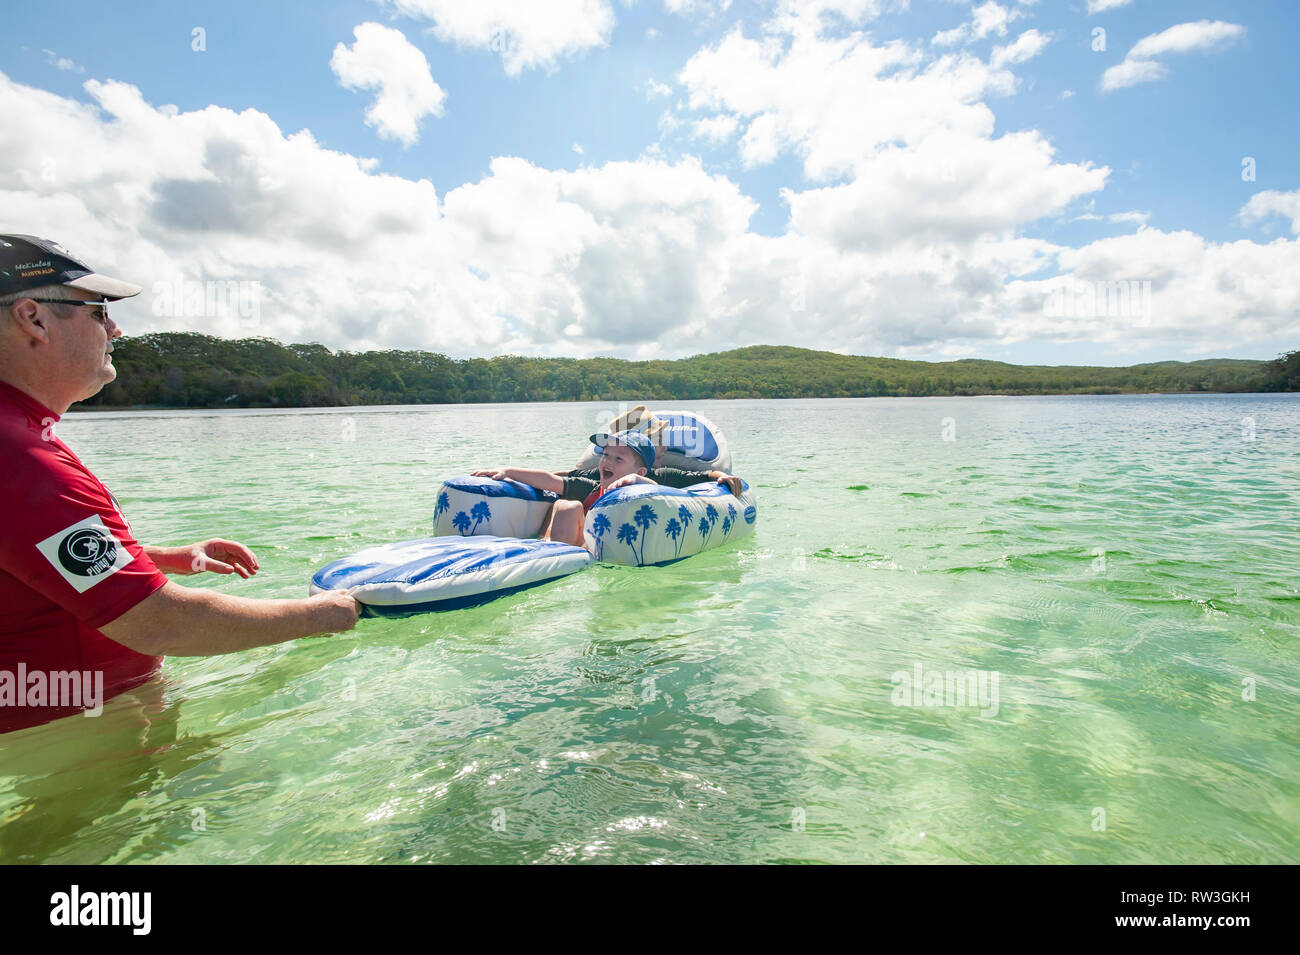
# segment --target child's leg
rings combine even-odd
[[[556,511],[556,504],[552,504],[548,510],[547,515],[538,534],[538,539],[550,539],[552,525]]]
[[[581,501],[560,500],[553,503],[544,538],[583,547],[585,516]]]

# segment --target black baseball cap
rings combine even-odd
[[[94,272],[89,266],[72,256],[66,248],[54,241],[29,235],[15,234],[0,234],[0,296],[15,294],[34,288],[53,285],[61,285],[102,295],[108,302],[137,295],[143,290],[140,286]]]

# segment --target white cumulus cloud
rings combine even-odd
[[[135,87],[115,82],[87,82],[91,106],[19,84],[0,73],[0,151],[8,173],[0,191],[8,229],[57,238],[107,272],[137,280],[147,292],[119,307],[128,331],[190,330],[239,337],[257,335],[350,348],[424,348],[453,354],[634,352],[691,324],[704,350],[717,350],[714,325],[734,240],[744,237],[755,205],[729,180],[706,173],[697,161],[612,163],[571,172],[544,169],[518,158],[495,158],[488,176],[438,196],[431,183],[378,173],[375,162],[322,148],[306,130],[286,136],[264,113],[211,107],[185,112],[149,105]],[[169,288],[178,281],[244,282],[261,290],[260,319],[252,326],[228,311],[188,313],[161,306],[153,283]],[[66,157],[49,176],[46,158],[52,153]]]
[[[996,33],[1000,36],[1005,36],[1008,22],[1019,14],[991,0],[987,2],[975,7],[972,11],[972,31],[975,37],[981,39],[992,33]]]
[[[940,47],[956,46],[962,44],[969,34],[969,28],[965,23],[957,27],[947,30],[937,32],[931,40],[932,45]]]
[[[738,27],[715,45],[695,53],[678,76],[692,108],[737,115],[744,130],[740,140],[741,157],[748,165],[762,165],[789,151],[802,157],[806,173],[815,180],[845,174],[891,142],[917,143],[934,131],[958,130],[977,138],[992,132],[995,116],[981,100],[987,95],[1009,94],[1014,91],[1015,77],[965,53],[929,59],[905,43],[895,40],[875,47],[867,34],[855,33],[838,39],[796,35],[787,48],[773,38],[752,39]]]
[[[1149,220],[1151,215],[1150,211],[1131,210],[1122,212],[1114,213],[1109,216],[1109,221],[1119,223],[1131,223],[1140,226],[1145,226]]]
[[[1300,274],[1300,238],[1215,243],[1193,233],[1149,228],[1133,212],[1098,227],[1132,230],[1074,247],[1033,236],[1035,222],[1072,218],[1105,193],[1110,171],[1078,155],[1061,155],[1038,129],[999,130],[989,102],[1015,91],[1015,76],[965,52],[934,56],[925,45],[876,41],[867,32],[814,31],[798,16],[751,31],[734,30],[693,55],[678,78],[689,106],[664,113],[676,136],[717,134],[751,165],[793,155],[808,175],[781,192],[790,218],[779,235],[751,231],[757,203],[733,181],[691,158],[671,162],[649,157],[567,170],[545,168],[520,156],[497,156],[484,176],[438,193],[431,182],[385,174],[375,160],[323,148],[307,130],[288,133],[255,109],[157,107],[126,83],[91,81],[86,104],[0,77],[1,204],[8,229],[58,238],[104,271],[141,282],[147,293],[119,307],[127,331],[185,330],[323,343],[334,348],[422,348],[461,356],[505,353],[674,357],[762,342],[889,355],[959,354],[1020,341],[1112,343],[1115,348],[1157,348],[1172,356],[1300,335],[1300,288],[1277,277]],[[254,282],[262,291],[260,318],[252,326],[226,311],[192,314],[160,309],[156,284],[178,280]],[[1128,281],[1150,284],[1150,313],[1127,323],[1093,313],[1054,314],[1046,305],[1055,287]],[[1295,193],[1261,193],[1242,208],[1246,222],[1278,213],[1296,219]],[[835,19],[831,4],[812,4],[819,18]]]
[[[1002,332],[1025,338],[1048,336],[1061,340],[1107,341],[1127,350],[1152,341],[1173,344],[1183,337],[1191,353],[1210,354],[1227,342],[1266,341],[1300,335],[1300,284],[1276,281],[1276,276],[1295,274],[1300,265],[1300,242],[1279,240],[1266,245],[1244,241],[1216,243],[1188,231],[1167,232],[1144,227],[1133,233],[1098,240],[1077,249],[1059,249],[1055,256],[1064,273],[1057,278],[1008,282],[1007,297],[1017,312]],[[1098,294],[1117,285],[1139,293],[1150,305],[1139,310],[1067,309],[1064,314],[1048,306],[1055,288],[1071,292],[1096,290]]]
[[[681,15],[703,15],[708,16],[727,11],[731,5],[731,0],[664,0],[664,7],[668,12]]]
[[[935,56],[898,40],[875,45],[869,34],[857,32],[837,38],[796,33],[786,45],[773,35],[751,38],[739,26],[716,44],[696,52],[678,76],[692,108],[735,117],[740,129],[739,152],[747,166],[764,165],[787,151],[802,158],[809,178],[824,179],[862,171],[878,152],[901,143],[915,148],[936,134],[957,134],[944,141],[960,152],[970,139],[977,149],[993,132],[994,114],[983,100],[1015,92],[1016,78],[1004,67],[1036,56],[1052,38],[1037,30],[1027,30],[1008,46],[996,48],[989,64],[968,53]]]
[[[992,34],[1005,37],[1010,22],[1022,16],[1022,11],[1003,6],[992,0],[973,6],[971,12],[971,20],[952,29],[936,33],[930,42],[935,46],[956,46],[986,38]]]
[[[1051,40],[1051,36],[1032,28],[1021,33],[1013,43],[1003,46],[994,47],[989,63],[996,69],[1007,65],[1024,62],[1038,55]]]
[[[703,138],[714,143],[724,142],[734,136],[740,121],[733,115],[719,115],[695,121],[693,125],[693,132],[696,137]]]
[[[51,65],[60,70],[80,73],[84,73],[86,70],[70,58],[60,56],[50,49],[43,49],[42,52],[46,54],[47,60]]]
[[[1112,91],[1141,83],[1159,80],[1169,75],[1169,69],[1157,61],[1126,59],[1120,63],[1105,70],[1102,77],[1101,84],[1103,90]]]
[[[441,41],[464,47],[484,49],[499,54],[508,75],[519,75],[524,69],[539,68],[551,71],[557,68],[561,60],[607,44],[615,24],[615,16],[607,0],[429,0],[391,0],[397,10],[408,16],[433,22],[432,31]]]
[[[875,19],[890,6],[890,0],[775,0],[771,16],[764,27],[770,32],[816,37],[843,27],[857,27]],[[909,0],[894,0],[894,6],[905,10]]]
[[[1163,55],[1220,49],[1230,44],[1246,32],[1243,26],[1222,21],[1202,20],[1178,24],[1158,33],[1149,35],[1137,41],[1120,64],[1110,67],[1103,73],[1101,84],[1103,90],[1110,91],[1142,83],[1161,79],[1169,75],[1169,69],[1155,58]]]
[[[427,115],[443,116],[446,93],[433,79],[427,59],[400,31],[368,21],[354,28],[355,43],[350,47],[341,42],[336,46],[330,61],[330,67],[343,87],[352,90],[377,90],[376,97],[366,111],[366,124],[374,127],[382,138],[398,140],[408,147],[418,141],[421,121]]]
[[[1140,59],[1163,55],[1167,53],[1182,53],[1201,50],[1208,50],[1223,46],[1244,34],[1245,28],[1239,25],[1220,21],[1201,20],[1179,24],[1158,33],[1144,37],[1137,42],[1129,52],[1129,56]]]
[[[1300,236],[1300,190],[1285,192],[1267,190],[1254,194],[1239,212],[1239,217],[1243,223],[1252,224],[1277,214],[1291,220],[1291,231]]]
[[[1133,0],[1088,0],[1087,7],[1087,13],[1092,14],[1129,5]]]
[[[860,167],[852,184],[787,194],[793,226],[802,234],[819,236],[838,249],[870,249],[971,241],[984,237],[1012,238],[1024,224],[1062,212],[1073,200],[1102,189],[1110,172],[1106,167],[1054,162],[1052,147],[1036,132],[1024,131],[995,138],[975,138],[956,133],[936,133],[910,149],[888,149]]]

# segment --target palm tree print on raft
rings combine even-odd
[[[644,547],[647,539],[649,527],[657,522],[657,514],[652,506],[648,504],[643,504],[634,515],[634,522],[642,529],[641,542],[641,553],[638,559],[639,565],[644,565]]]
[[[600,512],[593,520],[592,525],[592,533],[597,542],[597,559],[603,558],[603,536],[611,529],[611,524],[606,515]]]
[[[440,492],[437,498],[435,510],[433,517],[435,524],[441,514],[449,509],[449,500],[446,492]]]
[[[469,516],[464,511],[460,511],[452,518],[452,523],[455,528],[462,536],[466,536],[471,523]]]
[[[736,525],[737,510],[732,504],[728,503],[727,508],[727,515],[723,520],[722,525],[724,538],[728,535],[730,530]]]
[[[635,542],[638,536],[638,532],[632,524],[625,523],[620,526],[617,536],[617,540],[622,543],[626,543],[632,550],[635,557],[636,555]]]
[[[701,546],[701,550],[706,547],[713,528],[718,518],[718,511],[711,503],[706,506],[705,512],[700,518],[697,527],[700,532],[703,539]]]
[[[474,520],[474,524],[470,531],[472,535],[481,522],[490,520],[491,516],[490,509],[486,501],[478,501],[471,510],[470,515]]]
[[[683,527],[677,518],[673,517],[667,523],[665,527],[665,533],[674,543],[674,556],[679,558],[680,554],[681,545],[684,541]]]
[[[665,526],[665,534],[673,539],[675,557],[679,557],[686,538],[686,533],[692,525],[691,512],[685,505],[679,505],[676,517],[672,518]],[[680,534],[680,541],[677,539]]]

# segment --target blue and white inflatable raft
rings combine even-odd
[[[328,564],[312,577],[311,592],[347,588],[362,605],[364,615],[400,616],[430,611],[468,607],[575,573],[596,560],[638,566],[664,566],[753,534],[757,518],[757,503],[751,487],[743,482],[739,498],[714,481],[680,489],[640,483],[605,493],[589,509],[584,528],[586,548],[537,539],[556,495],[520,483],[467,476],[443,481],[435,496],[434,537],[376,546]],[[683,424],[684,412],[674,412],[673,426],[688,432],[693,448],[709,453],[709,461],[681,456],[671,466],[697,470],[716,469],[719,452],[730,462],[724,439],[714,426],[695,416]]]
[[[363,615],[400,615],[469,607],[568,575],[588,566],[594,558],[586,549],[550,541],[480,536],[471,538],[436,537],[375,546],[327,565],[312,577],[311,593],[334,589],[348,589],[363,606]]]

